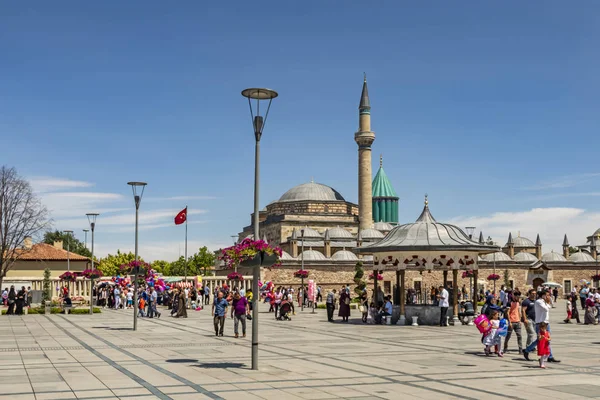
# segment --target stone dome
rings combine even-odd
[[[490,262],[494,262],[494,259],[496,262],[507,261],[512,261],[512,260],[506,253],[499,251],[494,253],[488,254],[484,256],[483,257],[484,260]]]
[[[329,235],[331,239],[350,239],[355,237],[348,231],[338,226],[329,230]]]
[[[562,254],[553,252],[543,254],[541,260],[545,262],[566,262],[567,260]]]
[[[367,229],[364,229],[360,231],[361,238],[364,240],[365,239],[369,240],[370,239],[380,239],[385,237],[385,235],[379,231],[375,229],[371,228]]]
[[[374,258],[374,256],[372,255],[367,255],[369,254],[365,255],[364,255],[362,259],[363,262],[373,262]]]
[[[282,256],[281,254],[280,260],[295,260],[295,258],[290,255],[290,254],[285,251],[282,251]]]
[[[518,236],[514,238],[513,239],[513,243],[515,248],[535,248],[535,246],[534,242],[527,238]],[[504,247],[508,247],[508,243],[506,243]]]
[[[322,235],[317,231],[313,229],[308,227],[303,227],[305,228],[300,229],[297,231],[297,235],[298,239],[302,239],[302,229],[304,232],[304,238],[318,238],[322,239]]]
[[[584,252],[578,251],[580,252],[573,253],[568,259],[568,261],[575,262],[595,262],[594,258],[589,254]]]
[[[309,182],[293,187],[283,194],[278,201],[281,202],[288,202],[312,200],[313,201],[345,201],[341,194],[334,189],[328,186],[319,183]]]
[[[527,252],[518,252],[514,257],[514,261],[522,261],[533,262],[538,261],[537,257],[534,257],[536,256],[532,254]]]
[[[298,260],[313,261],[325,261],[328,259],[321,252],[314,250],[310,249],[303,252],[298,256]]]
[[[358,257],[353,253],[347,250],[340,250],[333,254],[331,258],[332,260],[341,261],[357,261]]]
[[[393,228],[394,227],[390,224],[386,222],[378,222],[374,224],[374,229],[378,230],[379,231],[388,232],[392,230]]]

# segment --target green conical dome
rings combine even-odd
[[[380,157],[380,167],[372,183],[372,200],[373,218],[375,223],[379,222],[394,223],[398,223],[398,202],[399,198],[385,172],[382,165],[382,157]]]

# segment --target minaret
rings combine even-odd
[[[372,161],[371,146],[375,138],[375,133],[371,131],[370,116],[370,104],[367,85],[366,74],[365,75],[359,107],[359,129],[355,134],[355,140],[359,147],[358,154],[359,152],[358,169],[359,175],[358,190],[359,194],[358,198],[359,208],[359,230],[368,229],[373,226],[372,205]]]

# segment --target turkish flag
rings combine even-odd
[[[187,206],[186,208],[179,212],[177,215],[174,219],[175,224],[177,225],[184,224],[182,223],[186,222],[187,216]]]

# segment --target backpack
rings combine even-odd
[[[481,314],[475,318],[474,323],[478,329],[480,333],[485,334],[487,334],[491,329],[491,325],[488,318],[485,314]]]

